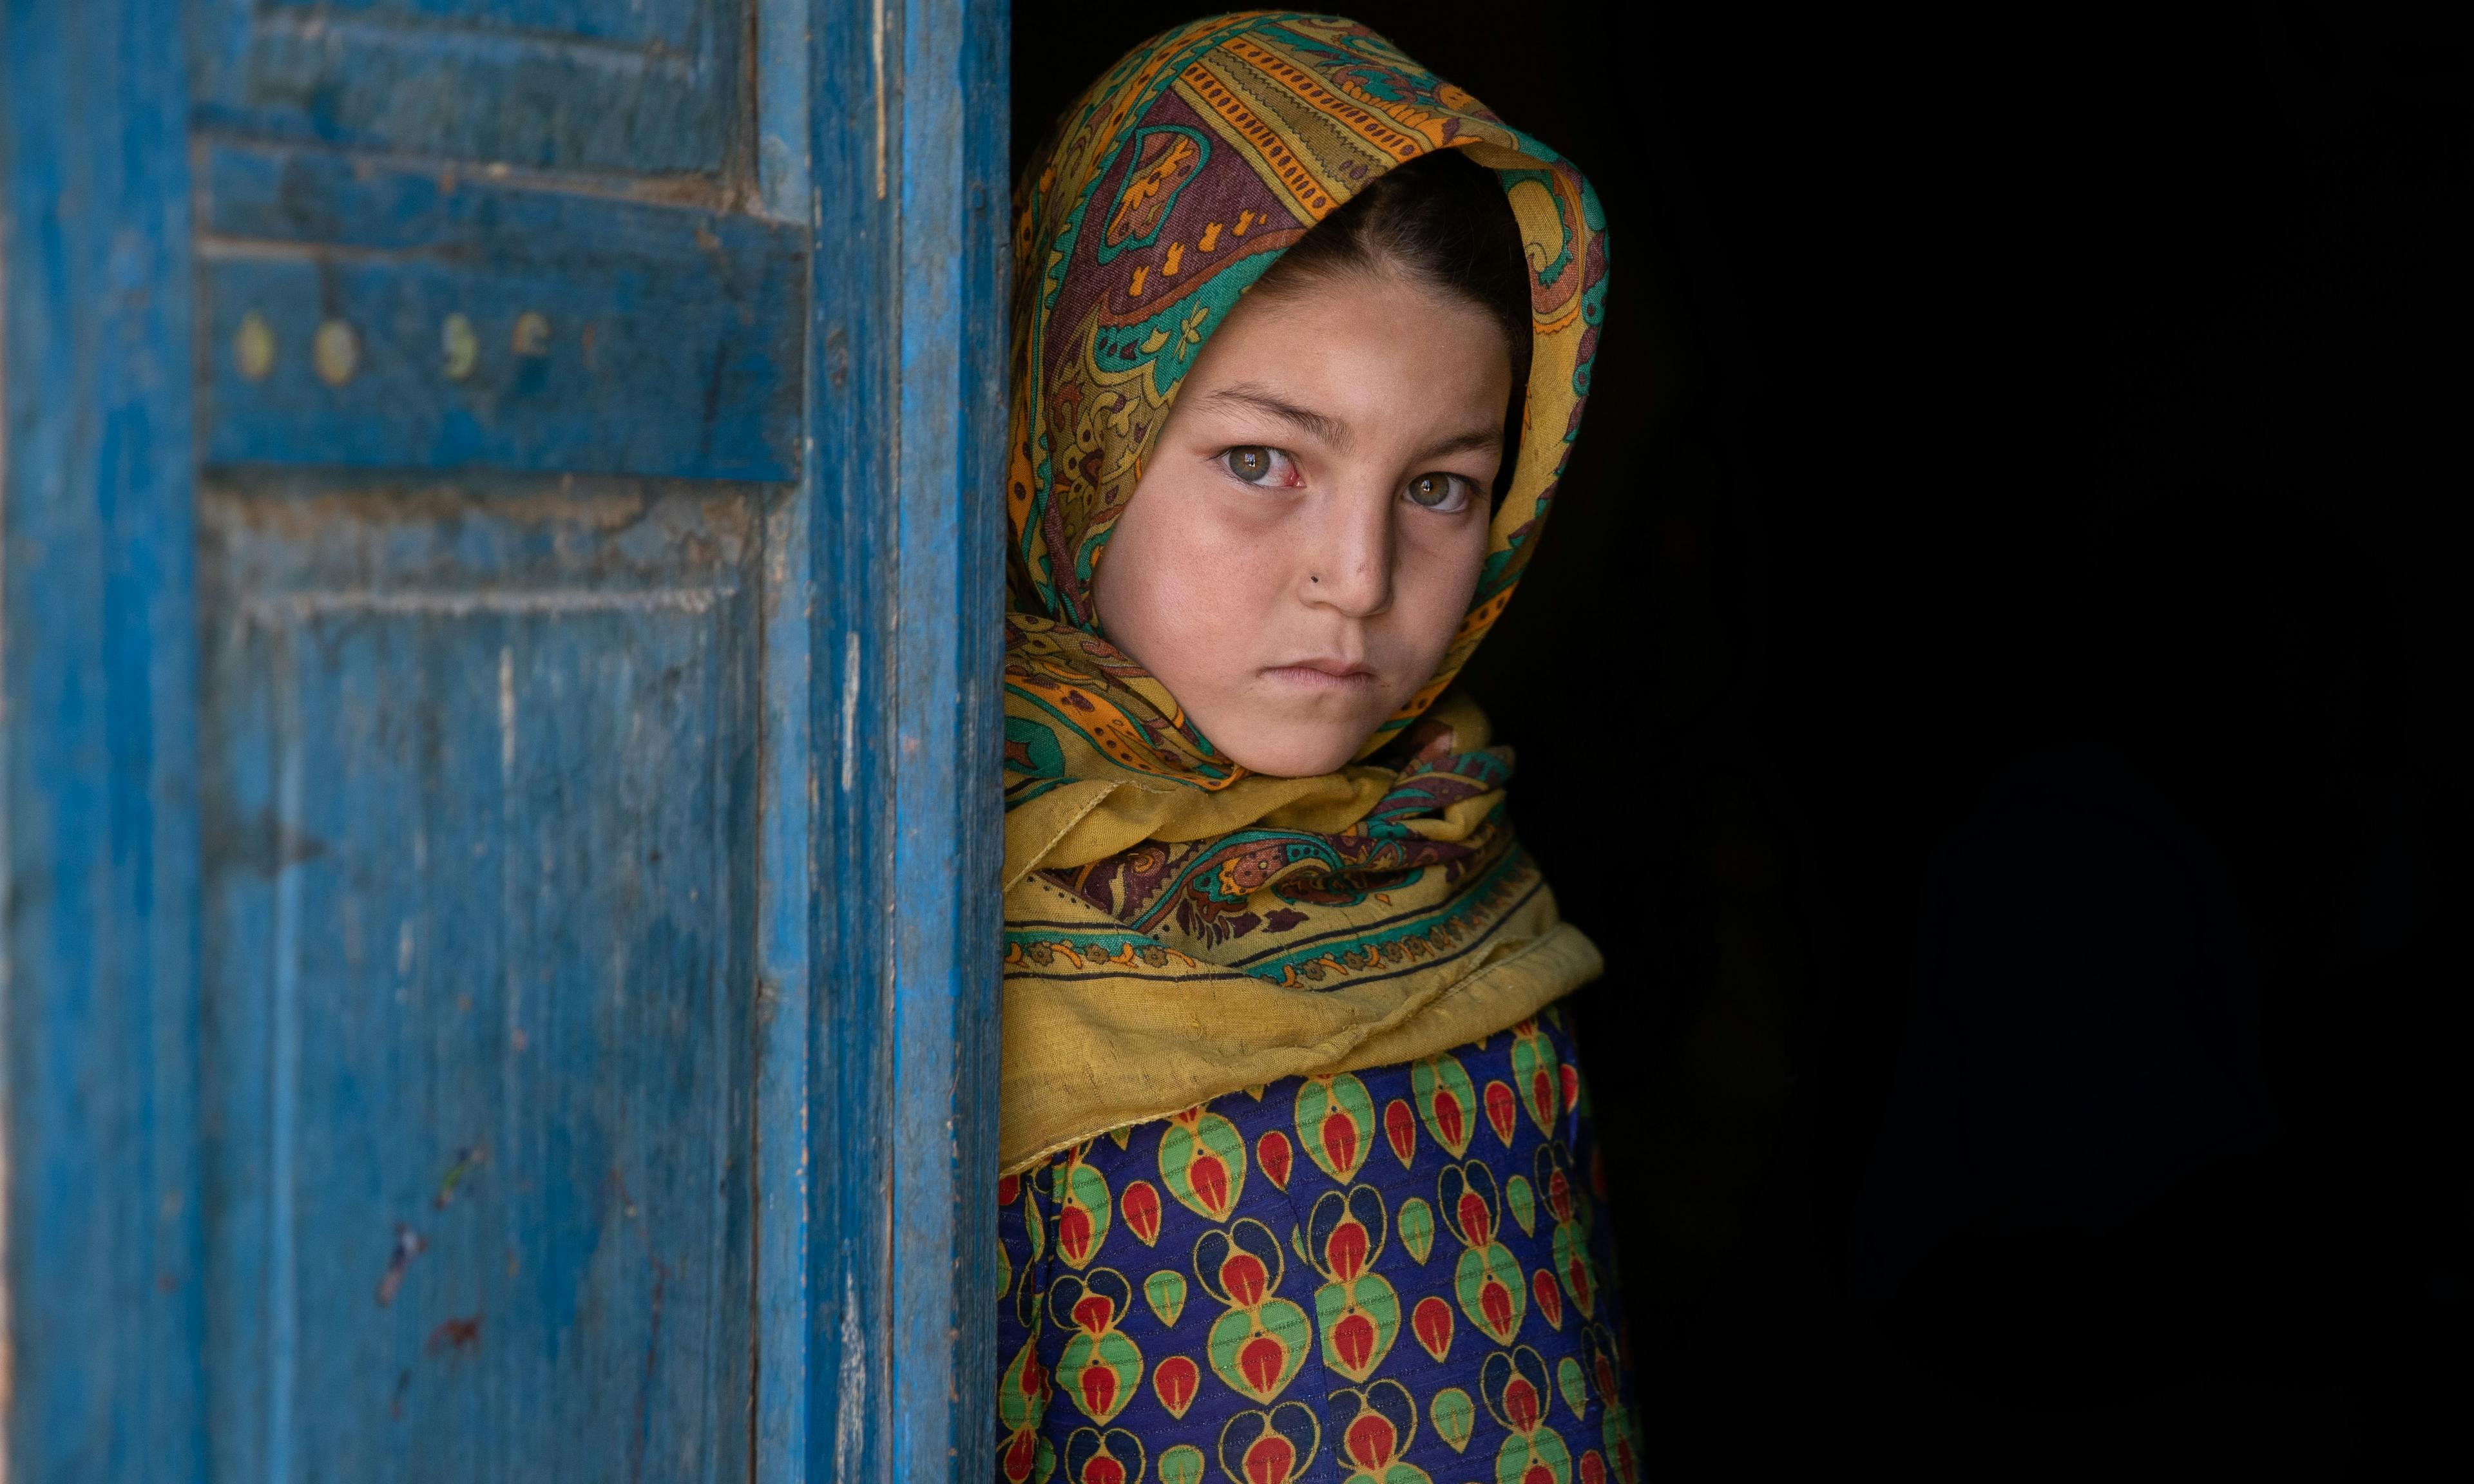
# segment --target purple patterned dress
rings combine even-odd
[[[1063,1477],[1067,1484],[1416,1484],[1490,1477],[1499,1484],[1636,1484],[1642,1466],[1606,1230],[1596,1203],[1603,1184],[1586,1093],[1564,1015],[1551,1007],[1542,1017],[1425,1061],[1331,1076],[1289,1079],[1086,1142],[1001,1184],[999,1476],[1015,1484]]]

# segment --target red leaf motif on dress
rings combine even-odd
[[[1160,1226],[1162,1207],[1157,1190],[1148,1181],[1136,1180],[1128,1185],[1120,1200],[1120,1207],[1131,1231],[1147,1246],[1154,1245]]]
[[[1069,1203],[1063,1207],[1058,1219],[1058,1245],[1070,1262],[1080,1263],[1089,1254],[1093,1233],[1093,1224],[1087,1210],[1081,1205]]]
[[[1250,1254],[1238,1250],[1231,1253],[1222,1263],[1220,1273],[1222,1287],[1235,1306],[1250,1308],[1259,1304],[1265,1296],[1268,1274],[1262,1261]]]
[[[1257,1156],[1264,1172],[1276,1187],[1285,1191],[1292,1164],[1293,1153],[1289,1140],[1283,1133],[1275,1129],[1264,1134],[1258,1141]]]
[[[1515,1376],[1504,1387],[1503,1398],[1506,1418],[1513,1431],[1525,1435],[1536,1431],[1540,1422],[1539,1397],[1535,1388],[1525,1376]]]
[[[1084,1368],[1079,1376],[1079,1387],[1085,1411],[1094,1416],[1107,1416],[1115,1399],[1118,1383],[1115,1372],[1107,1365],[1094,1364]]]
[[[1415,1146],[1416,1129],[1415,1113],[1405,1099],[1395,1098],[1387,1105],[1384,1117],[1385,1131],[1391,1147],[1404,1168],[1410,1165]]]
[[[1347,1171],[1354,1167],[1357,1145],[1357,1131],[1353,1120],[1335,1102],[1325,1112],[1319,1132],[1323,1149],[1332,1169]]]
[[[1016,1174],[1000,1177],[998,1184],[998,1202],[1001,1209],[1012,1205],[1018,1195],[1019,1178]]]
[[[1492,1213],[1485,1201],[1476,1191],[1465,1188],[1458,1201],[1457,1213],[1466,1244],[1473,1248],[1484,1248],[1492,1242]]]
[[[1006,1446],[1002,1461],[1002,1472],[1008,1484],[1024,1484],[1031,1476],[1037,1450],[1038,1437],[1034,1431],[1025,1428],[1012,1434]]]
[[[1225,1216],[1228,1208],[1230,1194],[1226,1168],[1220,1157],[1199,1147],[1188,1170],[1188,1179],[1197,1197],[1215,1217]]]
[[[1269,1394],[1278,1381],[1285,1367],[1287,1349],[1278,1339],[1268,1333],[1258,1333],[1243,1344],[1239,1353],[1239,1370],[1257,1393]]]
[[[1499,1080],[1491,1080],[1482,1090],[1489,1121],[1501,1141],[1507,1146],[1512,1144],[1518,1101],[1510,1086]]]
[[[1345,1369],[1350,1372],[1363,1372],[1371,1357],[1377,1334],[1375,1324],[1363,1311],[1346,1314],[1333,1328],[1333,1343]]]
[[[1362,1223],[1351,1217],[1339,1223],[1326,1239],[1324,1246],[1325,1264],[1333,1281],[1351,1283],[1364,1271],[1370,1244],[1367,1231]]]
[[[1421,1346],[1439,1362],[1445,1359],[1450,1346],[1454,1323],[1450,1307],[1441,1297],[1427,1296],[1417,1304],[1412,1313],[1412,1328]]]
[[[1563,1304],[1562,1294],[1552,1275],[1546,1269],[1539,1269],[1533,1275],[1532,1289],[1540,1311],[1552,1328],[1560,1329]]]
[[[1346,1428],[1344,1437],[1344,1448],[1361,1472],[1378,1477],[1390,1464],[1397,1450],[1397,1431],[1392,1423],[1380,1413],[1369,1410],[1361,1413]]]
[[[1579,1473],[1582,1484],[1606,1484],[1607,1473],[1604,1462],[1597,1450],[1589,1448],[1579,1459]]]
[[[1153,1372],[1154,1390],[1161,1403],[1174,1417],[1181,1420],[1192,1403],[1199,1390],[1200,1369],[1194,1360],[1184,1355],[1173,1355],[1160,1362]]]
[[[1498,1335],[1505,1334],[1512,1328],[1514,1313],[1511,1290],[1499,1281],[1490,1275],[1482,1282],[1480,1290],[1480,1307],[1490,1330]]]
[[[1463,1146],[1465,1113],[1456,1094],[1448,1088],[1438,1084],[1433,1100],[1434,1116],[1443,1141],[1456,1151]]]
[[[1276,1433],[1266,1431],[1245,1449],[1242,1463],[1247,1484],[1290,1484],[1296,1462],[1296,1449],[1287,1440]]]
[[[1564,1110],[1568,1113],[1576,1109],[1579,1098],[1579,1079],[1576,1066],[1569,1063],[1562,1063],[1560,1066],[1560,1076]]]

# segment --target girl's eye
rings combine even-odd
[[[1231,475],[1243,482],[1270,486],[1290,486],[1298,483],[1294,462],[1288,455],[1277,449],[1260,445],[1240,445],[1226,450],[1220,456],[1221,462]]]
[[[1435,472],[1421,474],[1409,481],[1404,492],[1408,500],[1421,508],[1445,513],[1455,513],[1467,507],[1473,483],[1462,475]]]

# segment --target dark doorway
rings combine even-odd
[[[2467,1376],[2462,1339],[2474,1297],[2462,904],[2470,895],[2465,538],[2466,195],[2474,91],[2463,36],[2355,6],[2230,5],[1949,19],[1772,5],[1380,3],[1350,11],[1585,167],[1607,204],[1616,274],[1589,421],[1537,565],[1467,681],[1521,756],[1515,815],[1571,917],[1608,948],[1611,974],[1580,999],[1661,1468],[1695,1472],[1848,1458],[2175,1458],[2344,1467],[2428,1449]],[[1070,97],[1129,44],[1209,7],[1119,12],[1026,0],[1013,32],[1016,168]]]

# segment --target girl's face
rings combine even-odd
[[[1488,543],[1490,491],[1500,462],[1512,364],[1502,332],[1479,307],[1387,273],[1368,273],[1246,296],[1204,347],[1183,385],[1133,497],[1117,522],[1094,578],[1098,612],[1106,637],[1165,684],[1204,736],[1231,760],[1256,773],[1298,778],[1335,771],[1435,673],[1469,605]]]

